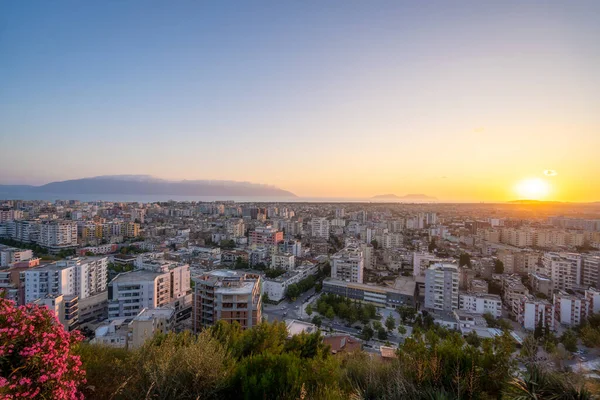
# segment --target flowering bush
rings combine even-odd
[[[30,304],[18,307],[11,301],[0,297],[0,399],[27,398],[43,398],[59,400],[83,399],[79,386],[85,383],[85,372],[81,368],[80,357],[72,354],[72,346],[82,340],[79,332],[66,332],[53,313],[45,307]]]

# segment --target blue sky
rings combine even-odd
[[[0,183],[44,183],[48,181],[108,174],[149,174],[165,178],[244,180],[277,185],[303,195],[359,196],[384,192],[426,192],[445,198],[489,196],[485,176],[501,177],[504,185],[550,167],[580,180],[600,168],[590,149],[600,143],[600,77],[600,2],[511,2],[293,1],[211,2],[189,1],[6,1],[0,3]],[[445,187],[434,180],[443,175],[455,180]],[[472,166],[460,161],[461,151],[472,162]],[[505,168],[507,151],[511,153],[511,168]],[[580,189],[578,197],[596,196]],[[480,189],[468,189],[481,182]]]

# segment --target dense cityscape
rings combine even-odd
[[[541,202],[517,202],[508,204],[364,203],[300,203],[170,202],[140,203],[4,200],[0,206],[0,291],[17,305],[36,304],[49,308],[66,331],[79,330],[90,344],[134,351],[157,335],[189,331],[197,335],[223,321],[249,331],[263,323],[284,322],[288,336],[317,333],[333,354],[361,351],[381,359],[396,359],[414,332],[434,325],[460,334],[470,344],[509,335],[515,346],[511,356],[522,369],[532,357],[551,370],[593,375],[600,361],[600,209],[597,204],[548,204]]]
[[[600,1],[357,0],[317,1],[135,1],[0,0],[0,400],[600,400],[600,41]]]

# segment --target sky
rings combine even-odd
[[[507,201],[525,197],[564,201],[600,201],[600,1],[454,1],[216,1],[27,1],[0,1],[0,184],[35,184],[100,175],[145,174],[168,179],[226,179],[275,185],[305,197],[368,197],[385,193],[422,193],[449,201]],[[553,176],[544,175],[544,170],[557,171]]]

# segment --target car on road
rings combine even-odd
[[[286,308],[287,307],[283,306],[282,305],[281,310],[285,310]]]
[[[284,317],[287,316],[287,312],[286,310],[283,314]]]

